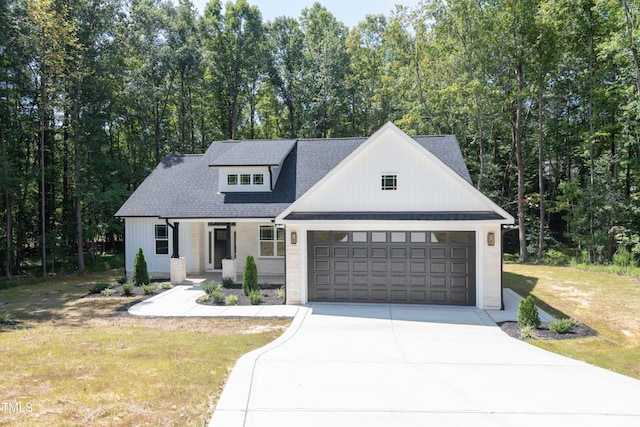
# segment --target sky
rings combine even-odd
[[[337,20],[343,23],[349,28],[353,27],[364,20],[365,16],[371,14],[382,14],[389,17],[391,11],[395,10],[395,5],[399,4],[410,7],[415,6],[420,0],[248,0],[249,4],[257,6],[261,11],[264,21],[270,21],[279,16],[287,16],[295,18],[299,17],[302,10],[307,7],[311,7],[316,1],[321,4],[335,16]],[[202,13],[209,0],[192,0],[195,7]],[[226,4],[225,0],[222,4]]]

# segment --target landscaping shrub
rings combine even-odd
[[[172,289],[173,287],[173,285],[169,282],[165,282],[161,284],[161,288],[164,290]]]
[[[536,328],[531,325],[527,325],[520,328],[520,334],[521,338],[526,339],[535,338],[535,332]]]
[[[613,261],[614,265],[621,267],[633,267],[638,266],[633,252],[629,251],[625,246],[619,246],[619,247],[613,256]]]
[[[260,304],[263,300],[263,296],[261,292],[259,290],[255,290],[249,293],[249,295],[250,305],[256,305]]]
[[[117,279],[117,283],[121,285],[125,284],[128,280],[126,276],[124,276],[122,277]]]
[[[219,287],[219,285],[214,282],[209,282],[201,285],[202,289],[205,293],[209,295],[215,291],[215,289]]]
[[[105,289],[101,291],[102,296],[107,297],[109,297],[113,295],[114,291],[113,289]]]
[[[149,295],[154,293],[156,289],[156,287],[157,286],[149,284],[151,285],[143,285],[142,288],[145,295]]]
[[[576,325],[576,321],[572,319],[568,318],[564,318],[553,322],[549,324],[549,330],[554,333],[563,334],[570,332]]]
[[[278,298],[284,298],[285,296],[285,291],[284,287],[282,287],[278,289],[277,294]]]
[[[216,303],[221,303],[225,301],[225,297],[224,290],[222,286],[223,285],[217,285],[217,286],[210,294],[211,299]]]
[[[248,255],[246,259],[243,275],[242,289],[245,295],[249,296],[253,291],[259,291],[257,268],[253,255]]]
[[[134,260],[134,266],[132,278],[132,281],[135,286],[149,285],[150,281],[147,266],[146,260],[145,260],[142,248],[139,248]]]
[[[2,312],[1,314],[0,312],[0,324],[4,323],[8,323],[11,321],[11,317],[10,313],[6,312]]]
[[[131,284],[127,283],[122,286],[122,291],[124,296],[133,296],[133,292],[134,286]]]
[[[225,301],[225,305],[236,305],[238,301],[238,299],[236,295],[230,295],[226,297]]]
[[[102,291],[111,287],[110,284],[106,283],[95,283],[89,290],[89,292],[92,294],[97,294],[102,292]]]
[[[222,285],[227,288],[233,285],[234,283],[234,279],[230,277],[226,277],[222,278]]]
[[[518,325],[522,328],[527,326],[531,326],[535,328],[539,328],[540,322],[539,315],[536,307],[534,303],[533,299],[530,294],[523,300],[519,303],[517,318]]]

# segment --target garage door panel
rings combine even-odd
[[[330,262],[328,261],[324,261],[316,260],[314,264],[315,264],[315,270],[318,271],[330,271]]]
[[[435,259],[445,259],[446,257],[447,252],[446,248],[442,247],[438,247],[434,248],[430,248],[430,258]]]
[[[330,253],[330,248],[327,246],[316,246],[314,250],[314,253],[316,258],[323,257],[328,257]]]
[[[418,247],[418,248],[411,247],[410,250],[410,257],[413,258],[424,259],[427,257],[426,254],[426,248],[422,247]]]
[[[334,247],[333,250],[333,256],[336,257],[344,258],[348,258],[349,254],[349,251],[347,247]]]
[[[381,287],[387,288],[388,286],[388,276],[386,275],[378,275],[374,274],[370,276],[370,282],[372,286],[372,287],[383,288]]]
[[[411,290],[410,293],[410,298],[411,302],[423,303],[427,303],[427,297],[426,299],[427,292],[425,291],[419,291]]]
[[[430,272],[433,273],[446,273],[447,269],[446,267],[448,263],[444,262],[431,262],[430,265]]]
[[[475,232],[423,232],[373,231],[343,232],[322,231],[308,233],[309,301],[345,301],[475,305]]]
[[[391,258],[406,258],[407,256],[407,252],[406,248],[391,248]]]
[[[406,262],[402,262],[392,261],[391,264],[391,272],[394,273],[407,273],[408,271],[407,263]]]
[[[407,292],[404,290],[398,290],[392,289],[390,294],[391,296],[391,301],[395,303],[404,302],[408,301],[407,300]]]
[[[451,287],[458,288],[464,288],[466,289],[468,285],[468,281],[466,276],[452,276],[451,279]]]
[[[369,276],[367,275],[354,274],[352,275],[351,276],[351,283],[355,286],[363,286],[368,287],[369,283]]]
[[[372,262],[371,260],[371,271],[379,273],[380,272],[388,272],[389,270],[388,262],[384,261],[377,261],[373,260]]]
[[[468,298],[468,294],[465,292],[451,292],[451,303],[454,304],[462,304],[466,302]]]
[[[368,248],[364,247],[356,247],[352,248],[352,257],[355,258],[367,258],[368,256]]]
[[[388,302],[389,300],[389,293],[387,290],[377,289],[372,289],[370,294],[371,296],[371,301],[378,302]]]
[[[425,273],[427,270],[427,265],[426,261],[424,262],[420,262],[412,261],[410,264],[410,272],[413,273]]]
[[[453,247],[455,248],[451,248],[451,258],[454,259],[466,259],[468,258],[468,254],[467,249],[463,247],[461,248]]]
[[[367,261],[352,261],[352,271],[355,272],[368,272],[369,270],[369,262]]]
[[[344,260],[346,261],[334,261],[333,263],[333,267],[334,271],[339,272],[348,272],[349,270],[349,264],[350,264],[348,260]]]
[[[349,285],[351,281],[349,275],[343,275],[337,274],[335,275],[334,276],[334,283],[338,286],[349,286]]]
[[[445,304],[446,302],[446,294],[448,294],[444,291],[432,291],[428,294],[430,295],[430,300],[429,302],[433,304]]]
[[[375,247],[371,249],[371,257],[376,258],[386,258],[387,256],[387,248],[383,248]]]
[[[468,263],[464,262],[451,262],[450,265],[450,269],[451,273],[456,274],[467,274],[468,270]]]

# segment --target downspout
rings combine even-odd
[[[126,250],[126,220],[121,218],[123,226],[123,246],[124,272],[124,276],[127,277],[127,268],[126,259],[127,255]]]
[[[283,304],[286,305],[287,303],[287,285],[286,287],[287,279],[287,231],[286,226],[285,224],[284,231],[284,282],[283,286],[284,288],[284,300]]]
[[[504,270],[503,272],[504,248],[504,239],[503,237],[505,232],[504,225],[505,224],[501,224],[500,227],[500,232],[501,230],[500,237],[501,237],[500,242],[500,251],[501,255],[500,259],[501,267],[500,283],[500,287],[501,293],[500,291],[501,305],[501,310],[505,310],[504,301],[504,297],[503,276]]]
[[[272,170],[272,166],[269,165],[268,167],[269,175],[270,191],[273,192],[273,184],[274,186],[273,179]]]

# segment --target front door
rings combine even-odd
[[[207,248],[206,271],[222,270],[222,260],[225,259],[232,258],[231,250],[232,246],[230,239],[232,238],[227,228],[225,228],[215,226],[213,227],[208,227],[207,229],[206,242]]]

